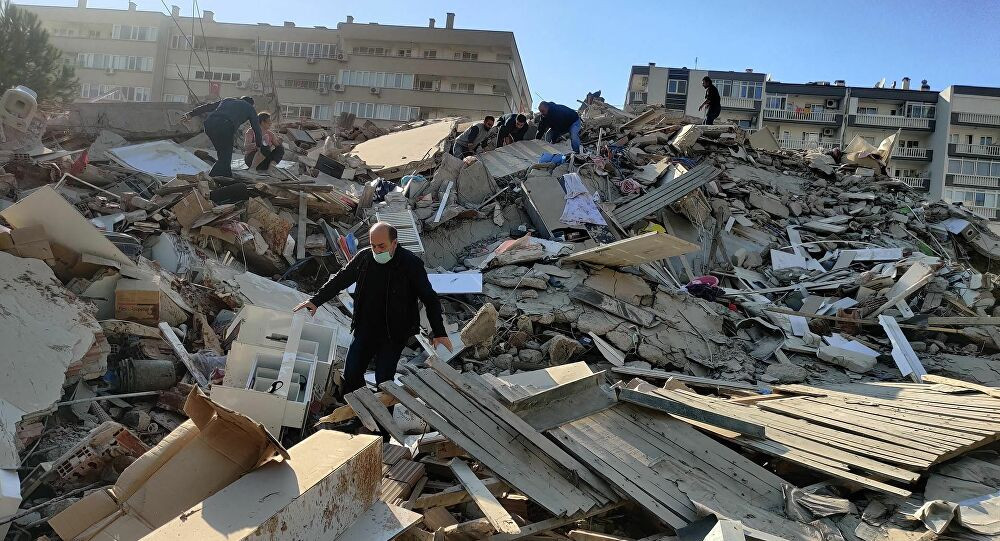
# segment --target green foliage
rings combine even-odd
[[[47,31],[43,29],[36,15],[12,5],[9,0],[0,0],[0,94],[9,88],[19,85],[27,86],[37,93],[39,101],[55,100],[69,102],[78,95],[78,83],[74,75],[73,67],[63,63],[60,51],[49,43],[49,36]]]

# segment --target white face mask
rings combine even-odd
[[[387,251],[378,253],[373,252],[373,257],[376,262],[381,264],[385,264],[389,262],[392,258],[393,254],[391,251]]]

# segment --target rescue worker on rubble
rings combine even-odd
[[[488,135],[494,124],[495,120],[494,116],[486,116],[483,122],[477,123],[471,126],[456,138],[452,148],[452,154],[461,159],[474,154],[477,148],[486,142]]]
[[[235,136],[239,127],[249,121],[255,137],[259,151],[264,150],[262,134],[253,98],[248,96],[244,96],[240,98],[225,98],[221,100],[200,105],[182,116],[180,120],[185,121],[194,116],[198,116],[209,113],[203,122],[205,132],[211,141],[217,153],[217,160],[211,169],[209,174],[213,176],[232,177],[231,165]]]
[[[500,117],[498,124],[499,125],[496,142],[496,148],[519,141],[523,140],[528,128],[526,116],[522,114],[509,113]]]
[[[284,148],[281,142],[281,136],[274,133],[270,130],[271,124],[271,114],[262,111],[257,116],[265,145],[264,150],[258,150],[256,143],[256,137],[252,127],[247,128],[244,135],[244,142],[245,162],[248,167],[254,167],[258,171],[266,171],[272,163],[276,165],[284,158]],[[254,166],[255,161],[259,162]]]
[[[570,137],[572,150],[576,153],[580,153],[580,131],[582,123],[577,111],[566,106],[552,102],[541,101],[538,106],[541,118],[535,139],[543,139],[551,143],[557,142],[560,138],[568,133]]]
[[[712,125],[721,112],[721,98],[718,89],[713,83],[710,77],[705,76],[702,81],[702,85],[706,89],[705,100],[699,108],[699,111],[707,107],[707,114],[705,122],[706,125]]]
[[[378,222],[369,229],[370,247],[359,251],[344,268],[329,278],[314,297],[296,306],[293,311],[307,309],[310,315],[315,315],[318,308],[352,284],[356,284],[352,329],[354,337],[346,358],[342,393],[346,394],[365,386],[364,375],[370,361],[374,360],[376,385],[394,378],[402,350],[419,329],[418,299],[423,303],[433,335],[431,342],[435,350],[439,344],[452,351],[452,344],[444,328],[440,302],[430,283],[422,261],[417,255],[398,244],[396,229],[388,223]]]

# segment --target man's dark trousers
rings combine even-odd
[[[216,116],[209,116],[204,122],[205,132],[211,141],[217,153],[217,160],[210,172],[210,176],[233,177],[231,166],[235,133],[235,128],[230,120]]]
[[[364,375],[370,361],[374,358],[376,366],[375,370],[376,384],[392,380],[395,376],[397,365],[406,343],[393,343],[384,335],[376,337],[370,336],[363,332],[357,332],[349,349],[345,364],[344,374],[343,395],[365,386]]]

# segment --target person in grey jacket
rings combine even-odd
[[[264,150],[262,133],[252,97],[245,96],[240,98],[227,98],[201,105],[182,116],[182,120],[186,120],[194,116],[208,115],[203,122],[205,132],[211,141],[217,153],[217,160],[209,174],[213,176],[232,177],[232,171],[231,166],[235,136],[239,127],[249,121],[257,143],[258,152]]]
[[[486,116],[483,122],[477,123],[471,126],[455,139],[452,149],[452,154],[460,159],[474,154],[475,150],[481,145],[486,142],[488,135],[494,124],[495,120],[494,116]]]

